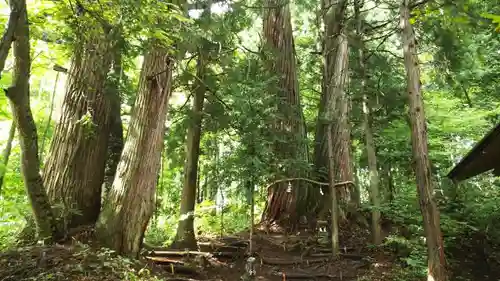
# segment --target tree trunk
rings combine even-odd
[[[332,254],[335,256],[339,254],[340,245],[339,244],[339,222],[338,201],[336,189],[335,184],[336,179],[335,172],[335,164],[334,143],[332,135],[332,130],[331,126],[334,124],[331,124],[327,132],[328,146],[328,162],[329,180],[329,184],[331,200],[331,211],[332,209],[331,218],[331,234],[330,232],[332,247]],[[330,122],[333,123],[333,120]]]
[[[56,75],[54,86],[51,98],[49,111],[49,115],[47,119],[47,121],[42,137],[42,142],[40,150],[40,160],[43,164],[43,158],[45,150],[45,144],[47,139],[48,133],[52,123],[52,118],[54,107],[54,103],[56,92],[57,87],[59,79],[60,72],[58,71]]]
[[[392,203],[394,199],[395,193],[394,182],[392,173],[391,168],[391,166],[388,166],[387,169],[387,195],[386,197],[389,202]]]
[[[30,88],[29,84],[30,72],[30,53],[29,30],[28,19],[25,0],[12,0],[10,4],[12,10],[16,10],[21,11],[15,33],[14,48],[13,46],[15,60],[12,86],[6,90],[6,94],[10,101],[14,119],[14,123],[17,125],[21,150],[21,168],[26,189],[32,208],[35,221],[40,239],[58,238],[59,234],[56,225],[56,221],[51,208],[43,183],[40,173],[40,165],[38,153],[38,142],[37,131],[30,106]]]
[[[114,51],[113,68],[113,73],[108,77],[107,88],[110,98],[111,107],[110,116],[110,133],[107,150],[107,158],[104,179],[104,187],[106,196],[111,188],[123,148],[124,143],[123,128],[121,116],[121,101],[119,89],[122,75],[122,51],[120,47],[125,43],[120,42],[115,46],[117,46]]]
[[[372,205],[373,208],[371,212],[372,222],[372,233],[373,243],[378,246],[382,241],[381,227],[380,220],[381,216],[380,209],[379,181],[379,177],[376,152],[372,129],[371,102],[367,96],[365,87],[366,77],[364,59],[365,61],[363,41],[363,18],[360,11],[363,6],[360,0],[356,0],[355,5],[355,11],[357,23],[357,31],[359,43],[358,50],[360,72],[359,77],[361,81],[361,91],[363,94],[363,126],[365,134],[365,142],[368,161],[369,179],[370,187],[369,192]]]
[[[344,90],[347,78],[348,64],[348,55],[347,42],[343,42],[345,35],[341,36],[347,1],[332,2],[326,0],[322,2],[323,20],[325,27],[323,47],[324,66],[323,71],[322,94],[319,109],[315,140],[315,168],[319,180],[324,181],[326,175],[324,171],[328,170],[328,164],[325,159],[329,159],[328,152],[328,129],[332,129],[332,139],[334,143],[335,166],[335,178],[336,182],[345,181],[354,181],[351,150],[351,132],[348,118],[349,110],[349,100]],[[340,208],[340,215],[345,219],[345,213],[346,205],[356,201],[354,197],[351,197],[353,190],[351,185],[337,188],[339,203],[343,203],[344,208]],[[333,116],[332,121],[329,119],[324,119],[326,115],[329,115],[328,111],[332,111]],[[326,188],[322,190],[326,196],[330,198],[330,190]],[[329,124],[334,121],[336,124]]]
[[[19,23],[20,16],[24,13],[26,9],[26,5],[24,4],[21,5],[20,3],[24,3],[24,1],[18,1],[12,0],[12,4],[10,6],[10,13],[7,28],[4,32],[2,39],[0,43],[0,78],[4,68],[6,59],[7,59],[13,40],[14,40],[15,32]]]
[[[7,142],[2,154],[2,167],[0,177],[0,195],[2,194],[1,193],[8,164],[12,148],[12,143],[15,137],[16,125],[15,121],[12,121]]]
[[[342,30],[342,24],[347,3],[343,1],[336,4],[334,2],[326,1],[322,4],[326,12],[323,20],[325,24],[324,45],[323,49],[324,63],[323,78],[322,103],[318,117],[315,154],[316,158],[316,167],[317,171],[323,170],[325,166],[325,159],[329,159],[327,150],[328,142],[328,130],[331,129],[335,161],[333,167],[335,167],[335,182],[354,181],[351,150],[351,133],[348,114],[350,103],[344,89],[347,82],[348,62],[348,44]],[[337,188],[339,203],[339,215],[345,219],[346,217],[345,211],[351,202],[352,185],[348,185]],[[324,193],[329,196],[330,191],[327,189]]]
[[[266,0],[263,19],[263,30],[266,48],[269,52],[266,59],[269,72],[277,75],[277,85],[270,88],[270,92],[277,96],[278,112],[282,117],[276,120],[277,131],[284,136],[286,140],[275,144],[274,149],[278,165],[285,165],[279,176],[288,177],[302,177],[306,175],[304,165],[286,165],[290,160],[308,163],[308,152],[307,148],[305,124],[300,101],[293,36],[292,31],[289,3],[285,0]],[[315,199],[319,197],[319,189],[311,188],[300,181],[290,183],[283,182],[272,187],[269,191],[267,203],[262,218],[263,222],[268,224],[273,223],[293,229],[297,227],[301,216],[309,216],[317,203]]]
[[[327,194],[331,197],[331,206],[330,204],[332,218],[331,232],[332,246],[334,254],[338,253],[339,246],[338,229],[338,222],[341,214],[338,199],[338,194],[342,194],[338,189],[345,189],[345,186],[335,187],[336,182],[345,181],[352,181],[352,167],[350,162],[345,163],[346,148],[350,160],[350,142],[346,142],[345,135],[345,125],[347,117],[342,116],[339,112],[346,112],[347,103],[344,90],[347,78],[348,56],[348,43],[347,38],[341,30],[337,37],[337,48],[336,57],[330,58],[326,55],[327,60],[324,62],[329,64],[325,68],[325,74],[327,88],[325,92],[327,95],[325,99],[325,109],[319,119],[322,123],[327,125],[325,137],[328,138],[324,142],[327,147],[327,154],[329,161],[328,165],[330,190]],[[347,177],[350,171],[351,177]],[[331,59],[336,59],[332,63]]]
[[[56,126],[49,153],[44,170],[44,180],[51,202],[59,205],[64,229],[89,224],[94,224],[99,214],[101,205],[101,191],[103,182],[106,159],[106,153],[110,131],[112,104],[105,88],[105,84],[112,60],[112,31],[106,32],[95,31],[82,45],[76,47],[75,53],[69,73],[68,82],[60,119]]]
[[[107,246],[121,254],[132,256],[138,255],[146,228],[155,208],[154,199],[160,165],[168,102],[171,92],[173,61],[166,50],[154,44],[152,48],[145,54],[137,95],[127,137],[117,170],[113,185],[99,218],[96,229],[98,238]]]
[[[418,62],[415,37],[413,29],[410,23],[410,7],[409,0],[403,0],[400,12],[400,24],[407,81],[407,89],[409,100],[409,106],[411,129],[413,157],[416,165],[415,169],[416,173],[417,188],[421,212],[423,216],[424,228],[426,236],[428,259],[428,280],[442,281],[447,280],[447,274],[445,266],[445,260],[443,240],[440,225],[440,217],[439,210],[434,200],[432,177],[430,163],[428,156],[427,131],[423,100],[421,92],[420,72]]]
[[[195,84],[193,104],[191,116],[192,119],[188,128],[186,150],[186,160],[184,168],[184,184],[181,198],[180,211],[180,216],[177,231],[172,248],[185,249],[197,249],[197,244],[194,231],[194,213],[198,172],[198,164],[200,144],[202,123],[203,105],[206,88],[204,83],[206,58],[201,50],[198,57],[197,76]]]

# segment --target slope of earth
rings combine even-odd
[[[183,280],[189,281],[202,280],[233,281],[240,280],[246,271],[249,248],[248,232],[215,240],[199,241],[199,251],[194,252],[182,251],[170,251],[166,249],[156,249],[144,252],[139,261],[135,261],[114,255],[112,251],[96,248],[75,242],[70,245],[36,246],[21,248],[0,254],[0,281],[27,280],[68,280],[81,281],[114,280],[141,280],[145,281],[162,280],[170,281]],[[380,250],[366,247],[369,235],[362,229],[346,229],[341,234],[341,239],[344,243],[342,253],[338,258],[332,260],[325,242],[326,237],[301,233],[294,235],[274,234],[258,231],[252,239],[255,261],[252,267],[256,272],[255,280],[283,281],[292,280],[392,280],[392,273],[399,269],[391,255]]]

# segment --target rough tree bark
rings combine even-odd
[[[350,142],[347,142],[345,134],[345,125],[347,116],[338,115],[342,112],[346,113],[347,102],[346,101],[345,87],[347,78],[348,60],[348,40],[341,29],[339,33],[336,37],[337,41],[337,48],[336,57],[324,61],[329,64],[325,69],[326,87],[325,110],[320,117],[323,123],[327,125],[326,130],[326,140],[329,177],[330,189],[327,195],[331,196],[331,214],[332,246],[334,254],[338,253],[339,246],[338,229],[339,214],[338,191],[339,187],[335,187],[335,182],[348,181],[352,181],[352,173],[350,178],[348,173],[353,171],[350,162],[345,162],[344,158],[346,153],[345,150],[350,148]],[[335,62],[330,60],[335,58]]]
[[[0,177],[0,195],[2,194],[1,193],[8,164],[12,148],[12,144],[15,136],[16,129],[16,125],[15,121],[12,121],[11,126],[9,131],[9,135],[6,143],[6,147],[4,149],[2,153],[2,163],[3,169],[1,170]]]
[[[196,80],[194,84],[194,96],[192,108],[190,124],[187,132],[186,159],[184,169],[184,182],[181,199],[180,210],[180,216],[176,235],[173,243],[170,247],[181,249],[197,249],[197,244],[194,231],[194,213],[198,173],[198,164],[200,145],[204,98],[206,91],[206,87],[204,82],[205,76],[205,70],[206,58],[202,49],[198,56]]]
[[[174,62],[163,47],[153,44],[150,49],[145,55],[140,78],[137,97],[131,119],[128,133],[111,190],[98,220],[96,228],[98,238],[107,246],[121,254],[137,257],[142,244],[144,233],[155,208],[154,200],[158,173],[160,165],[168,101],[171,95],[172,73]]]
[[[376,151],[372,128],[372,112],[371,101],[366,93],[365,83],[366,79],[365,59],[363,41],[363,17],[361,14],[361,10],[363,7],[363,0],[355,0],[355,13],[357,24],[357,32],[359,45],[358,48],[359,69],[360,69],[359,77],[361,81],[361,91],[363,94],[363,126],[365,134],[365,143],[368,161],[369,178],[370,188],[369,190],[370,198],[373,208],[371,212],[372,222],[372,237],[374,245],[379,245],[382,241],[381,226],[380,221],[381,215],[380,211],[379,178]]]
[[[322,45],[324,62],[321,101],[320,102],[316,129],[314,155],[314,162],[317,180],[324,181],[329,179],[328,147],[328,132],[329,128],[338,132],[332,132],[332,138],[335,144],[334,153],[337,154],[334,165],[336,167],[335,172],[335,181],[352,181],[353,177],[352,164],[350,150],[350,130],[347,117],[349,106],[343,89],[345,82],[347,71],[347,64],[345,70],[340,69],[338,73],[335,72],[336,62],[339,57],[347,54],[338,54],[339,35],[342,29],[344,20],[347,1],[343,0],[337,2],[326,0],[321,3],[322,7],[323,21],[325,28]],[[336,191],[340,194],[336,197],[344,202],[349,202],[347,191],[351,190],[347,187],[339,187]],[[336,87],[335,80],[337,75],[344,75],[342,82],[341,96],[335,96],[334,92]],[[330,188],[322,188],[325,197],[323,209],[320,213],[325,213],[325,208],[330,208]],[[336,122],[335,126],[330,126],[330,120],[324,118],[328,110],[332,110],[329,105],[334,106],[335,113],[333,118]],[[344,143],[349,146],[344,150],[340,149],[339,144]],[[340,209],[342,216],[345,217],[343,209]],[[343,161],[345,165],[339,166]],[[341,131],[336,130],[341,127]],[[341,138],[346,138],[341,141]]]
[[[324,65],[323,74],[323,87],[316,131],[315,162],[315,166],[321,180],[321,171],[327,167],[325,160],[329,159],[328,152],[328,130],[332,130],[332,140],[334,144],[334,154],[335,182],[341,182],[348,181],[353,182],[353,168],[351,154],[351,134],[348,116],[350,106],[350,101],[344,90],[347,79],[348,65],[348,48],[345,36],[343,33],[343,24],[347,1],[333,2],[335,1],[324,1],[323,4],[325,30],[323,48]],[[351,193],[352,189],[352,185],[337,188],[339,203],[341,207],[352,203]],[[338,210],[342,218],[346,218],[345,207]],[[330,197],[330,189],[324,189],[324,194]],[[332,118],[330,119],[323,117],[331,114],[327,111],[332,111]],[[332,206],[328,203],[325,207]]]
[[[423,216],[424,228],[426,238],[428,258],[428,281],[442,281],[447,280],[447,276],[444,249],[443,240],[440,225],[440,215],[439,210],[434,200],[434,194],[430,162],[428,156],[427,131],[423,100],[421,92],[421,88],[419,64],[417,54],[415,34],[412,26],[410,23],[410,14],[411,10],[409,0],[403,0],[400,11],[400,23],[407,82],[407,90],[409,101],[409,109],[413,157],[415,162],[415,168],[418,194],[421,212]]]
[[[265,42],[265,50],[268,51],[265,58],[269,72],[277,75],[277,83],[270,88],[270,92],[277,96],[278,104],[278,112],[283,117],[276,119],[276,127],[278,134],[285,137],[286,141],[277,142],[274,147],[277,165],[285,165],[284,169],[279,176],[288,177],[300,177],[305,175],[304,169],[299,167],[301,165],[286,165],[287,160],[308,162],[308,152],[306,138],[305,124],[300,101],[295,53],[290,14],[290,6],[287,0],[266,0],[263,18],[263,31]],[[280,226],[293,229],[297,227],[302,216],[310,216],[317,203],[315,199],[319,197],[319,189],[311,188],[300,181],[289,183],[283,182],[274,186],[269,190],[267,203],[261,221],[266,224],[275,223]]]
[[[21,167],[24,183],[32,208],[34,218],[39,236],[43,239],[58,238],[59,232],[56,226],[56,221],[47,196],[40,173],[40,165],[38,153],[38,142],[37,131],[30,106],[30,88],[29,83],[31,62],[30,57],[29,26],[25,0],[10,0],[11,10],[21,11],[19,15],[17,26],[15,30],[13,48],[15,61],[14,66],[14,72],[12,85],[6,90],[6,94],[10,101],[15,124],[17,125],[21,150]]]
[[[100,27],[96,27],[76,49],[68,75],[68,82],[59,122],[56,126],[43,174],[46,187],[52,204],[60,207],[58,215],[62,218],[63,229],[95,223],[100,211],[101,203],[101,191],[103,182],[110,125],[111,99],[104,87],[111,64],[112,56],[113,29],[104,30]]]

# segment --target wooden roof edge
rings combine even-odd
[[[448,178],[455,181],[461,181],[476,175],[469,176],[465,178],[456,180],[459,176],[460,170],[464,168],[468,164],[473,161],[479,152],[486,148],[495,137],[500,134],[500,122],[492,129],[479,141],[475,145],[453,168],[447,175]],[[494,167],[490,168],[493,169]]]

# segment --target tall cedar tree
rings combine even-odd
[[[329,171],[328,130],[333,130],[335,127],[330,126],[331,121],[325,118],[329,110],[333,110],[328,105],[330,104],[335,107],[342,106],[342,99],[337,100],[337,98],[333,92],[336,86],[335,79],[340,77],[335,75],[335,71],[337,56],[336,46],[340,42],[338,39],[344,20],[347,1],[343,0],[336,3],[328,0],[322,1],[323,19],[325,30],[323,36],[323,57],[324,61],[321,99],[319,104],[318,121],[317,119],[314,153],[314,164],[318,179],[324,181],[329,178],[327,171]],[[327,208],[331,208],[330,199],[330,188],[323,188],[323,192],[326,196],[322,212],[322,215]],[[352,174],[352,169],[348,166],[335,168],[335,181],[340,181],[339,175],[343,167],[345,171],[341,174]],[[335,141],[340,140],[341,135],[333,132],[332,137]],[[337,127],[342,128],[341,122],[345,118],[341,115],[337,122]],[[343,112],[337,108],[334,119]],[[346,75],[346,70],[341,70],[339,74]],[[337,159],[333,165],[335,166],[341,159]],[[341,92],[343,93],[344,77],[343,79]],[[350,149],[344,152],[349,154]],[[345,176],[350,180],[352,177]],[[342,187],[336,188],[341,189]]]
[[[289,177],[300,177],[305,175],[304,170],[285,163],[290,159],[308,162],[308,152],[304,117],[302,111],[300,100],[294,44],[291,22],[290,5],[287,0],[267,0],[264,5],[263,28],[266,54],[265,61],[269,72],[277,75],[278,82],[270,88],[270,92],[276,96],[278,101],[278,112],[282,117],[276,119],[276,128],[280,135],[285,136],[286,141],[277,141],[274,147],[274,151],[277,161],[277,165],[285,165],[284,170],[280,176]],[[300,217],[313,215],[311,210],[317,202],[313,199],[319,197],[319,190],[310,188],[301,181],[294,182],[282,182],[274,185],[269,191],[266,207],[262,217],[264,223],[269,224],[274,222],[284,227],[297,228]]]
[[[180,216],[177,231],[172,248],[186,249],[197,249],[197,243],[195,239],[194,226],[194,211],[198,178],[198,163],[200,148],[200,143],[202,128],[203,106],[206,89],[206,85],[204,81],[205,77],[205,69],[206,59],[205,50],[200,50],[198,54],[196,80],[194,84],[194,95],[190,122],[187,133],[186,154],[186,159],[184,169],[184,183],[182,193],[180,208]]]
[[[409,0],[403,0],[400,11],[400,24],[407,81],[407,90],[409,101],[409,108],[413,157],[416,165],[416,174],[417,188],[421,212],[423,216],[424,230],[426,235],[426,239],[428,256],[428,281],[443,281],[447,280],[447,274],[445,266],[445,258],[443,240],[440,225],[440,214],[434,199],[432,177],[430,162],[428,156],[427,131],[423,100],[421,92],[420,72],[417,54],[415,34],[412,26],[410,22],[410,16],[411,10]]]
[[[81,34],[81,44],[75,46],[75,50],[68,76],[68,83],[62,106],[62,112],[55,130],[46,164],[44,170],[44,180],[51,202],[63,207],[61,215],[64,229],[95,223],[101,208],[101,191],[104,178],[105,165],[107,158],[107,149],[110,132],[112,105],[112,92],[106,90],[105,86],[113,57],[113,42],[114,30],[97,25],[94,29],[87,30],[87,34]]]
[[[21,151],[21,168],[24,182],[32,208],[35,221],[39,234],[41,238],[56,238],[59,234],[56,225],[56,221],[47,196],[40,173],[40,164],[38,152],[38,142],[37,131],[30,106],[30,84],[29,86],[31,60],[30,55],[29,28],[28,18],[26,4],[26,0],[10,0],[11,10],[19,12],[18,22],[14,33],[13,48],[15,61],[12,85],[6,90],[6,94],[10,101],[13,114],[14,121],[18,128]]]
[[[162,150],[168,102],[171,95],[173,61],[165,48],[153,44],[145,55],[140,78],[137,97],[131,119],[128,133],[111,190],[99,218],[97,225],[97,236],[104,244],[121,254],[132,256],[137,256],[142,245],[143,236],[149,221],[154,211],[155,205],[154,201]]]
[[[345,171],[352,167],[349,163],[343,162],[346,155],[345,150],[350,148],[350,144],[343,134],[345,130],[346,116],[339,116],[340,112],[347,113],[346,108],[348,103],[346,98],[345,89],[347,82],[348,56],[349,51],[347,38],[341,29],[339,33],[336,37],[337,45],[336,57],[330,57],[325,55],[327,66],[325,69],[325,85],[328,85],[326,90],[327,96],[325,99],[325,110],[320,118],[327,124],[326,139],[328,158],[328,165],[331,201],[332,225],[331,234],[333,251],[336,255],[339,249],[338,230],[339,205],[337,199],[338,188],[343,186],[336,187],[336,183],[340,181],[348,181],[352,179],[345,177]],[[334,59],[335,61],[331,61],[328,59]]]
[[[355,0],[355,15],[357,23],[358,47],[359,73],[359,78],[361,81],[361,90],[363,98],[363,126],[365,137],[365,145],[368,159],[369,181],[370,187],[369,191],[371,203],[374,206],[371,212],[372,222],[372,235],[373,243],[377,245],[382,242],[381,226],[380,221],[381,216],[380,209],[379,180],[376,151],[372,127],[372,106],[370,97],[366,93],[367,90],[365,86],[367,76],[366,76],[363,34],[363,20],[362,11],[364,0]]]

